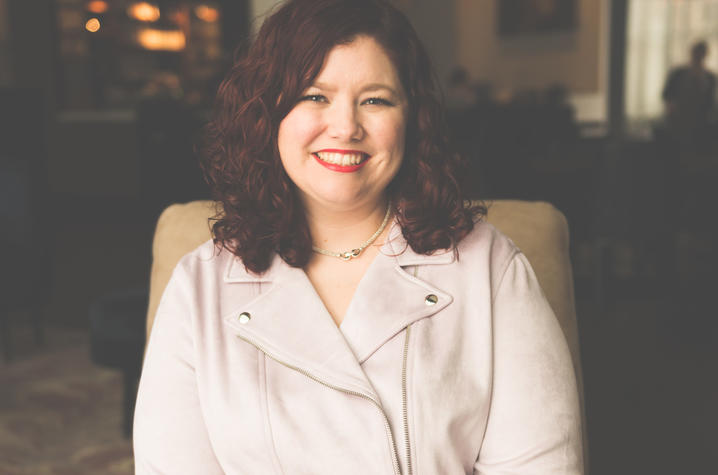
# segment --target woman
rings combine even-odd
[[[563,335],[524,256],[491,226],[476,220],[482,210],[465,207],[455,160],[449,153],[427,56],[405,17],[382,0],[292,0],[267,19],[246,56],[237,62],[220,88],[217,113],[210,127],[204,169],[225,212],[214,225],[214,239],[181,259],[160,303],[146,354],[135,415],[135,452],[137,473],[336,474],[581,473],[579,412],[573,369]]]

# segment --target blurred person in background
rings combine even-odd
[[[666,108],[666,127],[670,138],[676,141],[681,150],[688,151],[702,151],[708,146],[712,128],[715,124],[715,104],[716,78],[714,73],[705,67],[705,61],[709,51],[706,41],[700,41],[693,45],[690,52],[691,59],[689,64],[675,68],[669,74],[662,95]]]

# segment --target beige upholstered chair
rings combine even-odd
[[[569,239],[567,223],[564,216],[552,205],[544,202],[531,202],[500,200],[489,203],[488,221],[513,240],[529,260],[566,336],[575,368],[583,410],[583,385],[574,297],[572,272],[569,256]],[[151,330],[154,317],[161,296],[173,270],[180,258],[211,237],[208,218],[216,214],[215,203],[210,201],[197,201],[184,204],[175,204],[167,208],[159,218],[154,236],[149,305],[147,317],[147,335]],[[587,448],[584,416],[584,447]],[[588,454],[585,450],[584,458],[586,463]]]

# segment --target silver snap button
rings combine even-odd
[[[437,296],[433,294],[430,294],[425,297],[425,301],[426,305],[431,306],[437,303],[438,302],[438,298]]]
[[[251,318],[251,317],[250,313],[246,312],[242,312],[239,316],[238,319],[241,324],[245,324],[249,322]]]

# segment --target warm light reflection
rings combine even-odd
[[[105,0],[92,0],[85,5],[85,8],[87,8],[87,11],[100,15],[106,12],[110,7]]]
[[[107,1],[101,0],[92,0],[87,2],[86,9],[90,12],[97,14],[101,14],[106,12],[109,8]]]
[[[98,19],[93,17],[93,18],[88,19],[85,25],[86,30],[92,33],[96,32],[100,29],[101,25],[99,20]]]
[[[206,5],[200,5],[195,7],[194,11],[196,16],[200,19],[204,21],[209,23],[216,22],[219,18],[220,14],[217,8]]]
[[[128,7],[127,12],[130,17],[143,22],[154,22],[158,20],[160,16],[160,12],[159,7],[148,2],[136,2]]]
[[[151,50],[170,51],[180,51],[184,49],[186,44],[185,34],[179,30],[162,30],[146,28],[137,32],[137,41],[143,48]]]

